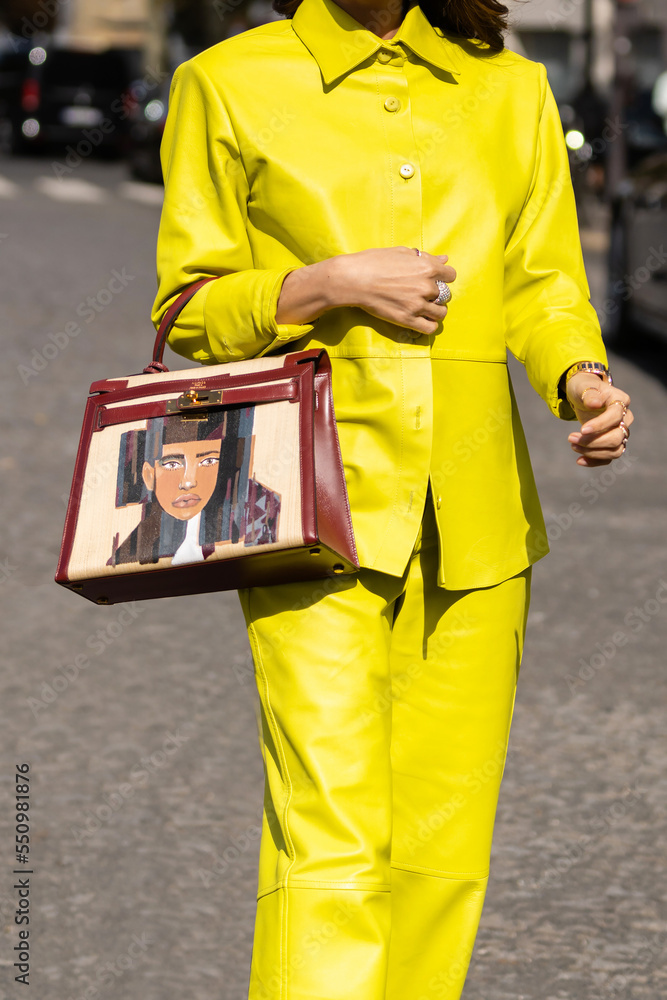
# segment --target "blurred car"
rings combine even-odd
[[[171,76],[163,84],[158,92],[149,92],[140,100],[140,91],[136,88],[137,97],[130,107],[127,146],[127,159],[132,177],[137,180],[149,183],[161,184],[163,180],[160,159],[160,147],[166,119]]]
[[[2,46],[0,50],[0,121],[3,126],[2,130],[13,150],[20,142],[20,138],[15,135],[11,122],[11,109],[20,103],[22,84],[29,61],[29,53],[34,47],[34,42],[15,36],[7,35],[2,37]]]
[[[185,43],[182,38],[177,42],[178,35],[169,37],[165,60],[169,69],[159,88],[146,90],[142,80],[135,81],[129,88],[134,100],[131,105],[126,154],[131,175],[135,180],[157,184],[163,183],[160,156],[160,148],[167,114],[170,89],[174,71],[184,61],[197,54],[199,48]],[[225,24],[225,37],[242,32],[270,21],[283,19],[281,15],[273,10],[270,0],[251,0],[248,4]],[[238,5],[232,2],[230,9]]]
[[[608,294],[604,306],[606,318],[605,334],[620,343],[630,338],[635,328],[667,339],[667,251],[665,245],[667,230],[667,151],[655,153],[645,159],[634,168],[620,186],[612,207]]]
[[[94,149],[107,150],[120,148],[127,130],[127,102],[128,72],[123,54],[113,50],[97,53],[84,52],[55,47],[48,41],[38,44],[17,38],[0,53],[0,116],[8,133],[10,152],[23,153],[48,146],[72,146],[80,156],[89,155]]]

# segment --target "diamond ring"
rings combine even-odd
[[[451,300],[452,296],[451,290],[447,283],[441,280],[436,279],[436,283],[438,287],[438,295],[433,304],[442,305],[447,303]]]

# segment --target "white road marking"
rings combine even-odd
[[[21,191],[20,186],[4,176],[0,175],[0,198],[11,199],[18,197]]]
[[[99,186],[80,179],[72,178],[61,179],[47,176],[41,176],[36,179],[34,185],[39,192],[52,199],[58,201],[86,203],[104,203],[107,199],[107,194],[103,188]]]
[[[162,185],[145,183],[134,181],[128,181],[119,185],[118,192],[121,197],[147,204],[161,206],[164,198],[164,189]]]

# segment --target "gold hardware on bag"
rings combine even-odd
[[[109,603],[109,598],[106,596],[100,596],[96,599],[95,603],[99,605],[108,605]]]
[[[345,572],[345,568],[343,564],[338,563],[333,565],[333,572],[336,574],[341,574]]]
[[[315,556],[319,555],[321,551],[320,548],[312,548],[308,550],[310,554]]]
[[[183,393],[175,400],[169,400],[167,401],[165,410],[167,414],[177,413],[187,410],[191,410],[212,405],[216,405],[222,402],[223,390],[212,390],[204,391],[194,388],[190,388]]]

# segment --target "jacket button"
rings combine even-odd
[[[401,166],[399,170],[401,177],[408,179],[412,177],[415,172],[415,168],[411,164],[407,163]]]
[[[441,508],[442,500],[442,496],[438,495],[435,502],[436,504],[436,509],[440,509]]]
[[[389,112],[395,112],[399,110],[401,106],[400,100],[395,97],[388,97],[384,102],[384,108]]]
[[[378,61],[384,64],[388,63],[392,58],[392,54],[386,50],[382,50],[377,54]]]

